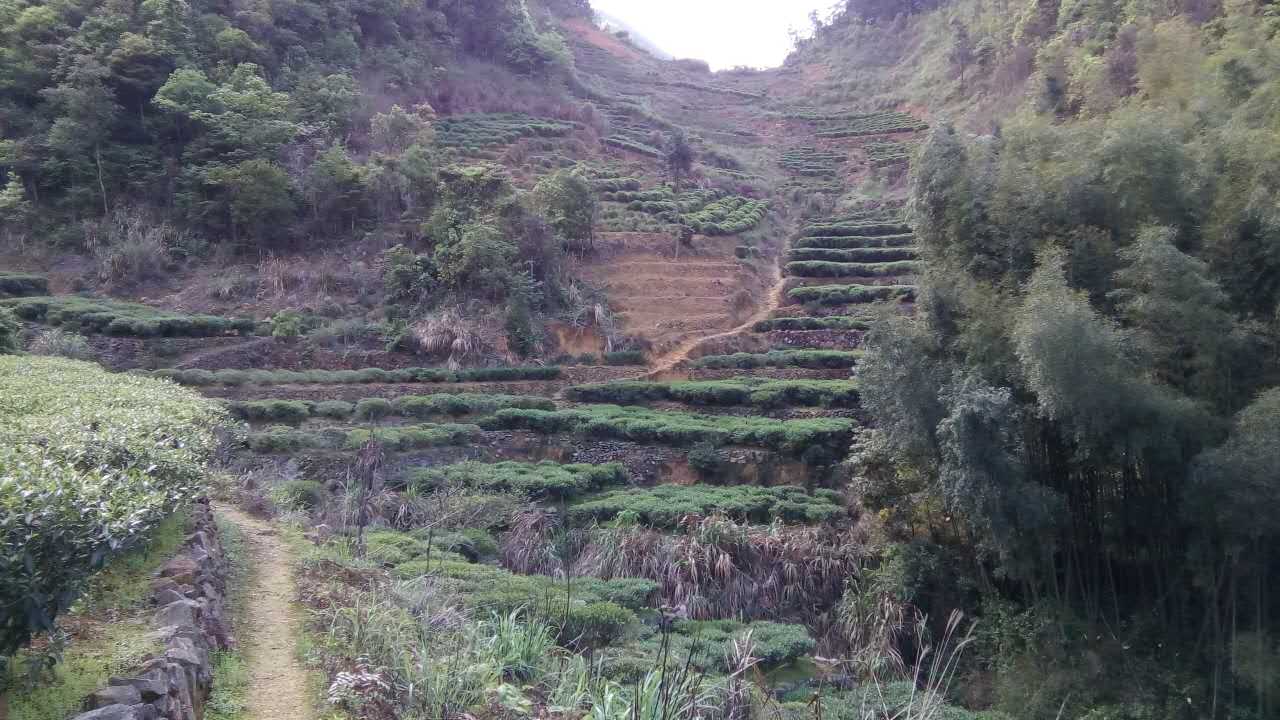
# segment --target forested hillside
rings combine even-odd
[[[1280,15],[1262,3],[1003,3],[961,1],[911,9],[855,2],[792,58],[794,68],[825,67],[825,78],[804,90],[814,105],[854,97],[926,110],[935,125],[916,157],[910,191],[911,212],[928,269],[917,316],[874,325],[859,374],[865,406],[877,425],[858,456],[871,505],[891,513],[910,572],[897,592],[929,606],[976,603],[993,622],[992,699],[1029,717],[1079,716],[1089,705],[1113,704],[1089,717],[1268,717],[1275,714],[1277,666],[1274,525],[1266,508],[1278,507],[1276,357],[1280,344],[1280,187],[1277,182]]]
[[[0,456],[0,720],[121,717],[484,720],[1262,720],[1280,714],[1280,602],[1276,597],[1280,448],[1280,9],[1248,1],[850,0],[816,21],[782,68],[711,73],[703,61],[661,59],[600,24],[585,0],[0,1],[0,355],[0,431],[14,441]],[[208,583],[167,564],[177,546],[213,547],[201,532],[182,540],[191,513],[206,522],[212,496],[230,563],[211,563]],[[175,616],[205,628],[213,645],[156,659],[155,639]],[[147,677],[183,673],[200,691],[157,691]]]

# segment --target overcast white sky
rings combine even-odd
[[[806,34],[810,26],[808,16],[815,9],[824,16],[835,0],[592,0],[592,6],[627,23],[662,49],[678,58],[696,58],[705,60],[716,70],[742,65],[757,67],[780,66],[790,48],[789,29],[795,28]]]

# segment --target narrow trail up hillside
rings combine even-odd
[[[744,322],[733,329],[711,335],[691,338],[671,351],[658,358],[641,379],[658,381],[678,378],[674,376],[685,374],[676,372],[676,368],[689,359],[693,352],[706,343],[732,337],[751,330],[756,323],[770,317],[772,313],[780,307],[785,285],[785,279],[778,264],[774,263],[772,270],[772,282],[765,304]]]
[[[247,707],[249,720],[310,720],[312,715],[307,697],[305,673],[296,656],[297,648],[298,617],[292,602],[294,595],[291,551],[269,522],[254,518],[236,509],[220,505],[218,509],[221,517],[239,527],[243,534],[252,570],[247,580],[251,586],[245,590],[246,604],[242,624],[237,633],[244,645],[249,677]]]

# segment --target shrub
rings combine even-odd
[[[636,619],[635,613],[613,602],[601,601],[578,607],[571,607],[561,626],[558,641],[580,648],[597,648],[611,643],[622,637],[628,628]]]
[[[650,488],[632,488],[607,492],[571,506],[571,518],[580,523],[592,521],[607,522],[625,512],[634,514],[646,525],[667,528],[676,527],[682,518],[689,515],[723,515],[742,522],[766,523],[776,520],[800,524],[821,524],[844,516],[845,512],[836,494],[829,492],[808,493],[802,488],[791,486],[769,487],[751,486],[662,485]]]
[[[17,353],[20,349],[19,336],[20,326],[13,313],[6,308],[0,307],[0,355]]]
[[[879,286],[855,285],[827,285],[810,287],[798,287],[788,291],[788,297],[802,303],[815,303],[821,305],[861,304],[879,301],[913,301],[916,294],[916,286],[893,285]]]
[[[915,274],[920,271],[920,263],[913,261],[903,261],[868,263],[816,261],[796,261],[787,263],[785,269],[787,274],[796,277],[888,277]]]
[[[262,400],[258,401],[236,402],[227,402],[227,407],[233,416],[251,422],[271,422],[295,425],[302,423],[310,416],[310,407],[308,403],[300,401],[278,400]]]
[[[808,247],[792,249],[789,253],[789,259],[793,261],[825,261],[843,263],[858,262],[873,263],[916,260],[918,256],[916,249],[909,247],[867,247],[842,249],[838,248],[827,248]]]
[[[687,460],[690,466],[704,478],[712,479],[719,475],[725,465],[725,459],[723,455],[713,444],[704,442],[693,445],[687,455]]]
[[[31,273],[5,272],[0,272],[0,298],[9,298],[42,295],[48,295],[48,281],[45,276]]]
[[[693,362],[694,368],[713,369],[749,369],[765,367],[796,367],[810,369],[834,369],[851,368],[863,357],[861,351],[811,350],[781,350],[764,353],[738,353],[730,355],[719,355],[705,356]]]
[[[278,338],[288,338],[299,337],[303,330],[303,317],[295,312],[287,311],[275,314],[270,320],[271,336]]]
[[[436,144],[442,147],[461,148],[478,148],[500,145],[508,145],[526,137],[562,137],[571,133],[575,128],[573,124],[552,119],[538,118],[521,113],[477,113],[444,117],[433,123]]]
[[[54,619],[72,604],[87,577],[115,555],[138,544],[163,520],[203,490],[208,462],[217,446],[215,430],[229,420],[217,404],[176,386],[141,377],[108,373],[95,365],[60,358],[0,356],[0,484],[0,607],[7,609],[0,627],[0,656],[9,655],[36,633],[50,630]]]
[[[323,503],[324,495],[324,487],[318,482],[298,479],[286,482],[276,490],[276,496],[285,504],[307,510],[312,510],[318,507]]]
[[[757,322],[753,327],[754,332],[763,333],[777,331],[847,330],[853,330],[864,331],[870,328],[870,321],[859,317],[843,316],[831,317],[786,317],[774,318]]]
[[[569,399],[580,402],[632,405],[658,401],[673,401],[706,406],[751,406],[768,408],[792,405],[835,407],[855,407],[858,400],[857,385],[851,381],[803,380],[778,380],[741,378],[729,380],[670,382],[623,381],[570,387],[564,392]],[[836,356],[807,356],[790,359],[807,367],[852,367],[853,360],[846,351],[786,351],[791,352],[819,353],[836,352]],[[736,358],[735,362],[749,362],[736,356],[710,356]]]
[[[834,127],[816,133],[817,137],[832,138],[843,138],[922,130],[928,128],[927,124],[908,114],[898,111],[881,111],[873,113],[853,115],[840,119]]]
[[[907,233],[875,236],[852,235],[848,236],[812,236],[796,238],[792,242],[792,253],[808,249],[838,250],[885,249],[910,247],[915,243],[916,239],[915,235]]]
[[[306,449],[315,450],[357,450],[374,437],[390,451],[403,451],[431,447],[463,444],[474,439],[479,430],[477,426],[446,424],[437,425],[427,424],[370,429],[363,428],[346,430],[335,428],[317,431],[306,431],[283,427],[272,427],[260,432],[250,433],[244,441],[252,451],[260,453],[291,453]]]
[[[316,416],[334,419],[345,419],[349,417],[354,413],[355,407],[353,403],[342,401],[322,401],[311,406],[311,412]]]
[[[364,398],[357,402],[354,409],[354,417],[361,420],[370,421],[376,421],[385,418],[393,413],[393,407],[391,401],[384,398]]]
[[[491,464],[467,462],[450,466],[415,469],[410,475],[408,485],[423,492],[447,486],[460,486],[487,493],[517,493],[531,499],[545,499],[566,500],[606,486],[626,483],[629,476],[621,464],[606,465],[504,462]]]
[[[656,443],[684,446],[705,442],[721,445],[741,445],[767,447],[786,454],[798,456],[811,445],[824,445],[843,452],[855,427],[850,420],[825,418],[786,421],[757,417],[713,416],[654,411],[644,408],[597,405],[589,407],[551,411],[504,409],[481,423],[484,427],[494,429],[524,429],[546,434],[573,432],[596,437],[611,437],[642,443]]]
[[[30,344],[26,350],[30,353],[36,355],[61,357],[79,360],[93,360],[94,354],[87,341],[83,336],[73,333],[66,332],[56,328],[41,331]]]
[[[808,237],[852,237],[908,235],[912,232],[910,226],[895,222],[855,222],[853,223],[821,223],[808,225],[802,230],[802,235]]]
[[[152,376],[168,378],[182,385],[204,386],[224,384],[235,385],[311,384],[440,383],[500,381],[547,380],[559,378],[562,371],[558,366],[535,366],[531,367],[506,367],[463,370],[455,372],[441,368],[409,368],[390,370],[378,368],[368,368],[357,370],[307,370],[303,371],[283,370],[159,370],[151,372]]]
[[[233,334],[248,334],[254,331],[256,323],[251,319],[196,315],[171,314],[145,305],[75,296],[38,296],[0,300],[0,306],[9,308],[22,319],[80,332],[139,337],[206,337]]]
[[[645,352],[638,350],[629,350],[625,351],[617,351],[605,353],[603,357],[605,364],[611,366],[644,365],[646,362]]]

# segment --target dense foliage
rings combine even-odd
[[[355,370],[240,370],[228,369],[211,371],[198,369],[190,370],[178,370],[170,369],[153,371],[150,376],[170,379],[180,384],[195,386],[226,385],[329,384],[428,383],[489,382],[532,380],[551,380],[560,377],[561,369],[556,366],[533,366],[529,367],[507,367],[473,368],[454,371],[444,368],[402,368],[398,369],[366,368]]]
[[[469,462],[445,467],[419,469],[412,472],[408,480],[409,486],[419,490],[432,490],[458,486],[477,492],[496,493],[515,493],[531,499],[566,500],[609,485],[618,485],[627,482],[627,471],[619,464],[604,465],[506,462],[490,464]]]
[[[88,577],[114,555],[139,543],[163,520],[204,489],[206,465],[215,447],[215,430],[228,420],[216,404],[168,383],[137,377],[112,375],[91,364],[55,358],[0,356],[0,543],[0,656],[10,655],[35,634],[51,630],[56,617],[70,606]]]
[[[365,398],[353,403],[341,401],[260,400],[227,402],[226,406],[233,416],[247,421],[298,424],[310,419],[325,418],[339,420],[376,420],[391,416],[424,419],[445,415],[458,416],[473,414],[486,414],[503,408],[554,409],[554,402],[543,398],[493,394],[456,393],[418,396],[412,395],[400,396],[392,400],[380,398]]]
[[[695,405],[718,406],[736,406],[740,405],[769,408],[791,405],[833,407],[856,407],[858,399],[857,384],[848,381],[800,380],[776,380],[743,378],[723,381],[694,381],[665,383],[642,381],[623,381],[570,387],[564,392],[569,399],[582,402],[628,405],[643,404],[656,401],[676,401]]]
[[[662,485],[657,487],[616,490],[589,497],[573,505],[570,510],[571,517],[579,522],[594,520],[602,522],[626,518],[657,527],[675,527],[688,516],[722,515],[741,522],[768,523],[777,520],[789,523],[813,524],[831,521],[846,515],[838,494],[832,491],[822,490],[810,493],[799,487],[720,486],[700,485]]]

